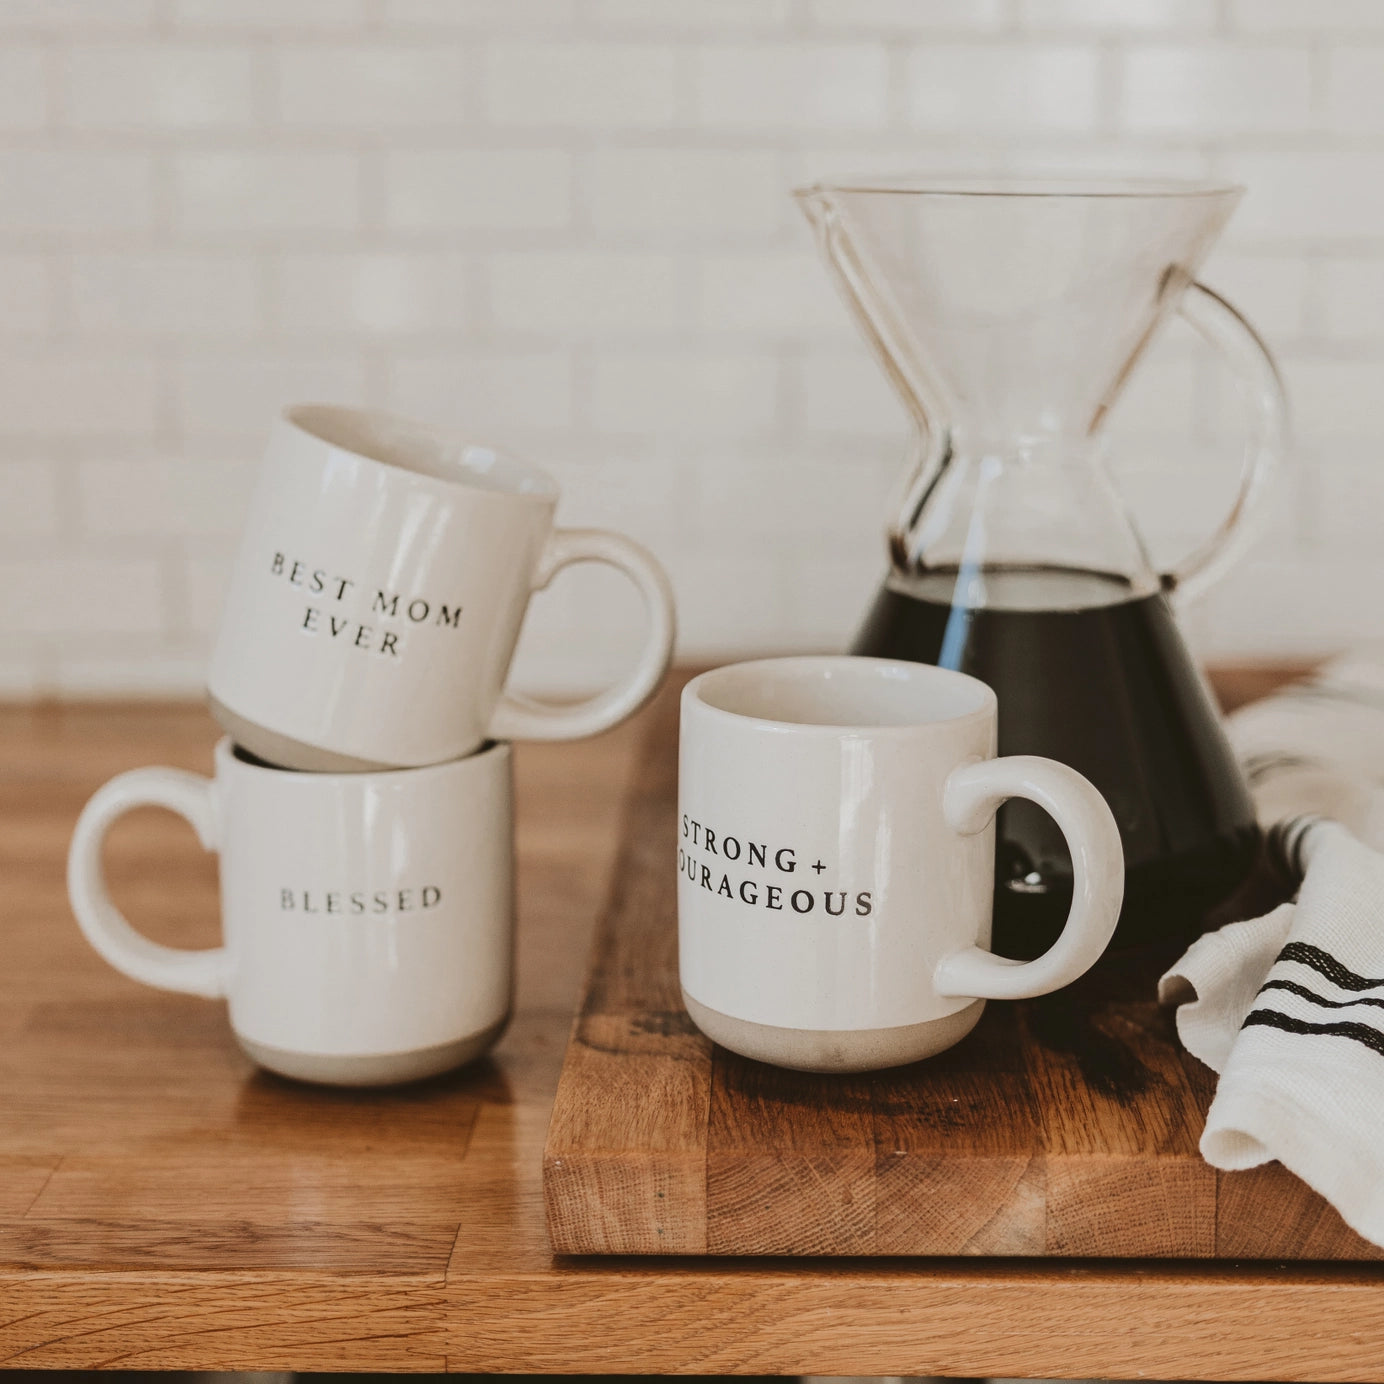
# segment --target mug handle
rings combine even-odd
[[[70,904],[85,938],[108,963],[129,977],[156,988],[214,998],[225,996],[227,963],[225,947],[197,950],[178,949],[158,944],[138,934],[111,901],[104,877],[101,853],[105,836],[116,819],[138,806],[161,806],[183,816],[193,827],[204,849],[216,849],[218,832],[212,780],[182,770],[154,767],[126,772],[109,781],[88,801],[77,822],[68,853],[67,882]]]
[[[934,975],[936,992],[945,997],[1017,1000],[1049,993],[1075,981],[1099,959],[1113,934],[1123,900],[1124,858],[1117,825],[1105,800],[1089,781],[1070,767],[1040,756],[1014,756],[962,765],[949,776],[943,794],[944,815],[951,826],[965,836],[985,830],[1001,802],[1013,796],[1034,801],[1054,818],[1066,838],[1073,864],[1073,902],[1062,933],[1047,951],[1032,961],[1018,962],[974,946],[942,959]]]
[[[544,589],[561,568],[583,561],[605,562],[626,574],[640,592],[650,628],[635,668],[625,681],[586,700],[573,704],[552,704],[504,691],[489,731],[493,739],[566,740],[592,735],[611,727],[634,713],[654,691],[670,663],[675,633],[674,599],[669,581],[654,557],[641,545],[621,535],[597,529],[562,529],[553,531],[543,553],[534,582],[534,590]]]

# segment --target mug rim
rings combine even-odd
[[[380,472],[443,488],[450,495],[458,491],[480,498],[555,506],[561,494],[558,483],[548,471],[502,445],[387,410],[324,402],[306,401],[283,406],[278,415],[279,424],[313,443],[347,455]],[[354,420],[370,420],[425,433],[440,443],[488,451],[537,486],[528,490],[509,487],[491,487],[469,482],[463,474],[443,475],[393,462],[325,436],[311,425],[311,415],[331,415]]]
[[[859,655],[843,654],[772,657],[729,663],[697,675],[684,686],[681,699],[684,707],[695,707],[700,714],[731,724],[814,738],[902,738],[994,719],[999,708],[996,694],[988,684],[970,675],[933,665]],[[979,705],[953,714],[932,716],[896,723],[800,722],[730,710],[707,700],[704,693],[718,682],[769,670],[791,675],[796,671],[805,675],[849,668],[858,671],[871,667],[915,683],[929,683],[966,691],[979,698]]]
[[[220,736],[212,753],[218,769],[306,785],[328,787],[346,785],[375,787],[388,786],[389,781],[406,779],[411,784],[457,772],[479,772],[492,766],[495,759],[511,757],[511,741],[492,740],[468,754],[438,763],[369,770],[323,772],[297,769],[260,760],[244,758],[236,752],[239,748],[230,734]]]

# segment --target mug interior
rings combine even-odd
[[[504,493],[556,498],[559,490],[553,480],[538,468],[492,446],[445,435],[428,426],[384,412],[327,405],[301,405],[286,410],[284,417],[295,428],[335,447],[378,462],[451,483]]]
[[[690,689],[702,704],[730,715],[798,726],[851,727],[870,729],[913,727],[992,712],[996,701],[992,689],[973,677],[928,665],[854,656],[834,656],[761,660],[727,666],[699,676]]]

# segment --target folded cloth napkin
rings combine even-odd
[[[1229,732],[1251,781],[1261,821],[1270,824],[1308,812],[1327,817],[1292,835],[1291,846],[1303,880],[1296,900],[1260,918],[1231,924],[1199,939],[1159,983],[1160,1002],[1179,1005],[1176,1023],[1186,1049],[1221,1075],[1199,1147],[1208,1163],[1234,1171],[1277,1159],[1330,1202],[1358,1234],[1384,1246],[1384,862],[1372,845],[1384,846],[1384,654],[1365,654],[1329,663],[1314,679],[1245,709],[1230,719]]]
[[[1160,982],[1159,997],[1163,1003],[1180,1003],[1176,1024],[1185,1047],[1221,1075],[1199,1145],[1211,1165],[1228,1170],[1248,1169],[1276,1158],[1331,1203],[1354,1230],[1375,1244],[1384,1245],[1384,901],[1384,856],[1359,842],[1337,824],[1320,824],[1311,829],[1305,877],[1298,899],[1259,919],[1231,924],[1198,940]]]
[[[1384,849],[1384,652],[1383,648],[1358,650],[1324,664],[1313,676],[1239,710],[1227,722],[1227,732],[1253,793],[1260,822],[1266,826],[1310,812],[1343,823],[1368,844]]]

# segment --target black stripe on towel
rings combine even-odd
[[[1266,982],[1260,989],[1260,994],[1272,990],[1280,990],[1292,993],[1316,1005],[1327,1008],[1345,1008],[1364,1005],[1384,1009],[1384,999],[1368,996],[1345,1000],[1332,1000],[1318,995],[1303,986],[1293,981],[1279,979]]]
[[[1315,1023],[1297,1019],[1274,1010],[1264,1009],[1254,1009],[1247,1017],[1241,1027],[1265,1026],[1296,1034],[1318,1034],[1346,1037],[1363,1045],[1384,1057],[1384,1034],[1366,1024],[1349,1021]]]
[[[1300,942],[1290,942],[1280,951],[1277,961],[1295,961],[1310,967],[1342,989],[1360,991],[1384,987],[1384,979],[1364,977],[1346,967],[1327,952],[1313,945]]]

